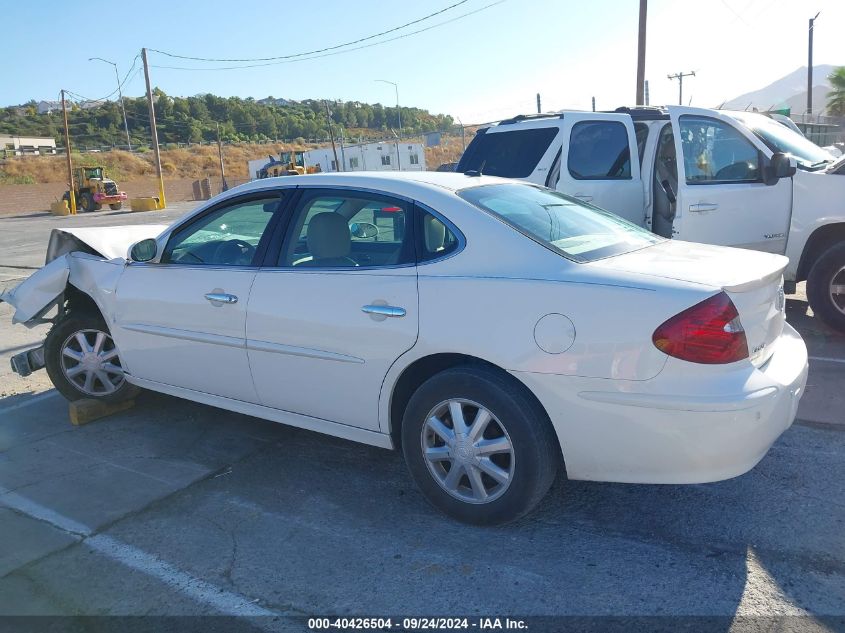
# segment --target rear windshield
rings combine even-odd
[[[480,186],[459,191],[458,195],[478,207],[494,215],[525,235],[567,258],[577,262],[588,262],[644,248],[665,240],[608,212],[589,205],[549,189],[520,183],[508,184]]]
[[[518,129],[503,132],[490,132],[476,136],[468,147],[457,168],[459,172],[475,171],[488,175],[512,178],[524,178],[530,176],[558,133],[558,127]]]

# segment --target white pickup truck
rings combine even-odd
[[[784,274],[786,293],[794,292],[796,283],[807,279],[807,294],[814,313],[832,327],[845,332],[845,158],[837,159],[788,127],[762,114],[673,106],[665,108],[621,108],[613,112],[566,111],[552,114],[519,116],[479,130],[456,167],[456,171],[515,178],[547,186],[609,211],[665,237],[786,254],[791,261]]]

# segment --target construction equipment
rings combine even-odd
[[[281,153],[278,160],[272,155],[268,156],[269,160],[258,172],[258,178],[266,178],[279,176],[298,175],[316,173],[317,169],[313,167],[305,167],[305,151],[286,151]]]
[[[127,200],[127,194],[119,190],[116,182],[107,177],[102,166],[87,166],[74,168],[74,193],[77,207],[87,212],[99,210],[106,204],[113,210],[121,210],[123,201]],[[66,191],[63,196],[63,200],[70,201],[70,192]]]

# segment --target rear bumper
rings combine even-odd
[[[701,483],[727,479],[745,473],[758,463],[777,439],[793,422],[806,384],[808,368],[806,346],[796,331],[787,324],[769,361],[758,369],[742,362],[732,369],[696,366],[671,359],[662,373],[650,381],[617,381],[519,373],[514,373],[536,393],[551,417],[560,441],[569,477],[573,479],[641,483]]]

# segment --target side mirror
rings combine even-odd
[[[766,185],[774,185],[782,178],[792,177],[797,172],[797,164],[795,159],[782,152],[775,152],[764,170],[764,181]]]
[[[151,238],[147,238],[136,243],[131,248],[129,254],[129,259],[133,262],[147,262],[152,260],[157,255],[157,243],[155,239]]]
[[[352,236],[358,238],[374,238],[379,234],[379,230],[377,226],[371,223],[365,222],[355,222],[350,225],[350,231]]]

